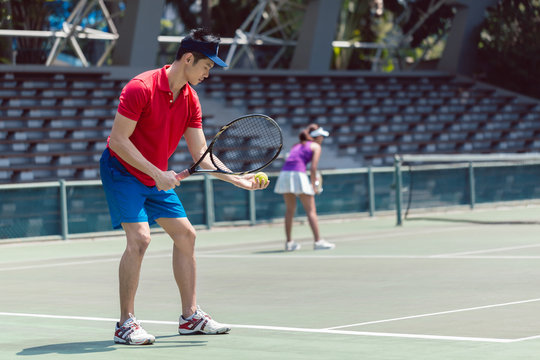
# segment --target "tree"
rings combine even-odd
[[[172,6],[176,11],[186,29],[192,29],[200,27],[204,27],[213,33],[223,37],[234,37],[235,31],[243,22],[253,9],[254,5],[254,1],[248,0],[186,0],[166,0],[166,4]],[[201,6],[198,6],[200,1]]]
[[[245,33],[249,33],[253,27],[257,28],[257,33],[263,32],[266,36],[285,40],[289,40],[297,34],[301,24],[297,19],[307,0],[269,1],[265,6],[265,17],[260,21],[253,20],[252,13],[261,2],[250,0],[167,0],[165,4],[174,8],[184,26],[186,31],[193,28],[202,27],[219,36],[234,38],[237,34],[236,30],[241,28],[244,22],[247,28]],[[249,56],[244,52],[245,48],[237,52],[241,55],[232,59],[233,64],[244,62],[249,65],[256,63],[259,68],[270,67],[278,67],[287,68],[292,58],[293,50],[290,46],[282,49],[279,45],[269,46],[256,46],[246,45],[249,49]],[[173,43],[162,47],[162,54],[173,54],[175,47]],[[169,23],[169,29],[162,27],[162,32],[169,32],[173,26]],[[222,49],[228,47],[224,45]]]
[[[379,62],[377,69],[385,71],[391,71],[397,68],[402,70],[407,67],[408,63],[417,64],[426,59],[439,57],[442,52],[442,46],[435,47],[444,41],[455,13],[455,5],[449,4],[444,0],[372,0],[368,1],[352,0],[344,0],[340,20],[338,24],[338,40],[345,40],[355,42],[373,43],[373,48],[351,49],[335,49],[334,66],[339,69],[371,69],[373,60]]]
[[[8,15],[11,21],[10,28],[17,30],[49,30],[49,17],[56,9],[58,4],[54,2],[48,1],[44,2],[40,0],[10,0],[9,8],[11,13]],[[47,52],[48,39],[28,37],[19,37],[15,39],[16,49],[16,62],[21,64],[30,63],[45,63]]]
[[[0,28],[5,29],[9,29],[11,26],[11,21],[10,0],[0,0]],[[0,37],[0,63],[10,63],[12,58],[12,50],[11,39],[6,37]]]
[[[480,39],[478,46],[479,50],[478,61],[475,73],[478,78],[487,82],[521,93],[540,98],[540,87],[537,82],[540,77],[540,0],[501,0],[496,6],[488,9],[486,18],[482,27]]]
[[[373,3],[365,1],[343,0],[342,7],[337,28],[337,39],[353,42],[361,42],[372,43],[377,41],[377,32],[375,27],[376,17],[372,16]],[[346,69],[353,68],[368,69],[371,67],[372,57],[375,51],[359,51],[353,48],[334,48],[334,67],[337,69]]]

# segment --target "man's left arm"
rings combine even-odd
[[[198,161],[207,149],[206,139],[202,128],[190,128],[189,126],[184,134],[184,137],[187,143],[188,149],[192,157],[194,163]],[[248,190],[253,190],[264,189],[267,187],[269,182],[262,183],[255,179],[254,174],[238,175],[230,175],[218,173],[212,173],[212,175],[222,180],[230,183],[238,187]],[[201,168],[206,169],[216,169],[207,155],[200,164]]]

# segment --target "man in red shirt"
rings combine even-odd
[[[209,76],[209,71],[215,64],[222,67],[228,66],[218,57],[219,39],[198,28],[182,40],[174,62],[162,68],[145,72],[135,77],[124,87],[107,146],[100,161],[102,182],[109,206],[113,227],[125,229],[127,245],[119,266],[120,320],[116,325],[114,342],[125,344],[152,344],[156,338],[144,330],[134,316],[134,299],[138,284],[143,257],[150,242],[150,225],[157,222],[173,240],[173,272],[181,295],[182,313],[179,319],[179,334],[216,334],[227,333],[230,328],[215,321],[196,304],[196,263],[194,254],[195,232],[174,189],[180,183],[174,171],[168,169],[168,160],[175,150],[183,135],[193,160],[197,161],[206,149],[206,141],[202,128],[202,113],[198,97],[191,85],[197,85]],[[261,183],[251,175],[238,176],[217,174],[218,178],[245,189],[252,190],[267,188],[269,182]],[[212,163],[203,161],[202,168],[213,168]]]

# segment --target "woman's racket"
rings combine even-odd
[[[219,173],[239,175],[256,172],[264,168],[277,158],[283,146],[283,140],[281,130],[278,124],[268,116],[259,114],[253,114],[240,117],[222,127],[212,140],[210,144],[200,159],[189,168],[177,174],[176,179],[182,180],[193,174],[200,173]],[[216,169],[198,169],[199,165],[207,155]]]

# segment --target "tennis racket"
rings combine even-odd
[[[283,146],[283,139],[281,130],[278,124],[268,116],[259,114],[251,114],[236,119],[221,128],[214,137],[201,158],[190,167],[177,174],[176,179],[182,180],[193,174],[202,173],[221,173],[235,175],[241,175],[256,172],[264,168],[277,158]],[[201,169],[198,165],[208,156],[215,169]]]

